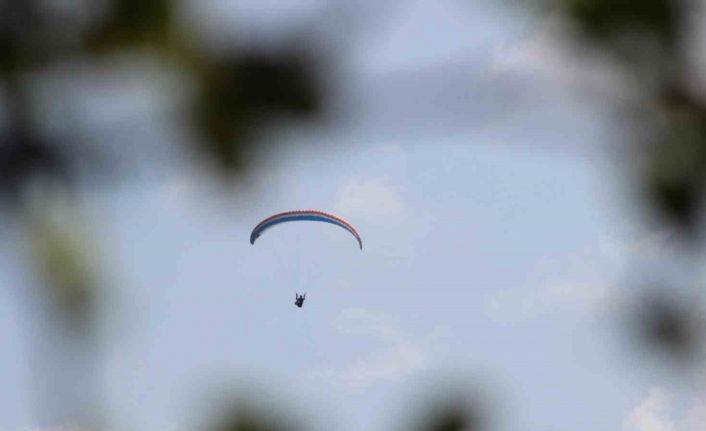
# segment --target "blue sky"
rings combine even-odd
[[[445,1],[399,3],[378,16],[362,1],[359,12],[376,16],[369,30],[338,39],[322,24],[320,39],[336,45],[342,68],[335,81],[336,122],[326,127],[294,126],[273,132],[264,139],[286,144],[260,161],[259,174],[226,196],[175,157],[176,167],[161,167],[108,192],[93,190],[85,199],[86,211],[100,221],[108,239],[104,265],[111,278],[113,304],[104,324],[106,404],[116,429],[186,430],[203,417],[210,391],[223,384],[241,392],[254,388],[298,410],[301,420],[315,429],[376,430],[398,421],[443,383],[466,382],[492,403],[498,430],[544,429],[654,431],[695,431],[699,426],[698,382],[688,389],[657,366],[633,367],[614,317],[626,294],[619,286],[636,251],[662,250],[666,235],[638,227],[615,182],[619,178],[604,149],[616,131],[605,109],[570,92],[575,63],[552,52],[551,25],[502,12],[486,4]],[[25,321],[41,321],[30,308],[17,307],[11,288],[32,279],[23,270],[23,254],[6,245],[2,248],[0,310],[0,387],[17,389],[0,392],[0,429],[33,430]],[[272,45],[285,29],[318,12],[326,3],[313,1],[291,13],[279,2],[212,3],[213,10],[192,8],[215,22],[259,23],[238,27],[239,40]],[[346,232],[327,225],[303,224],[272,228],[252,247],[248,241],[251,228],[271,212],[314,207],[340,214],[359,228],[365,245],[362,253]],[[174,136],[169,112],[145,105],[153,126],[135,131],[138,137],[168,141]],[[144,98],[145,83],[123,93],[126,105]],[[308,291],[307,303],[301,311],[291,304],[295,292]],[[598,78],[588,84],[603,90],[615,84]],[[217,37],[194,23],[208,41]],[[118,117],[130,111],[112,108]]]

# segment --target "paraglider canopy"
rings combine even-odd
[[[250,243],[254,244],[258,237],[266,230],[278,224],[289,222],[302,221],[310,221],[323,222],[333,224],[345,229],[353,235],[358,243],[360,249],[362,250],[362,240],[356,229],[349,223],[340,217],[329,213],[317,210],[297,210],[278,213],[266,218],[256,225],[250,236]]]

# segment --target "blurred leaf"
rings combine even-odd
[[[479,429],[474,423],[473,419],[467,416],[466,413],[460,410],[450,410],[437,415],[424,429],[427,431],[471,431]]]
[[[274,425],[269,421],[264,418],[250,414],[240,414],[226,421],[219,426],[213,429],[213,431],[266,431],[289,430],[290,428]]]
[[[102,51],[133,45],[139,45],[148,43],[157,44],[163,44],[168,41],[171,29],[173,10],[173,2],[169,0],[114,0],[112,7],[103,23],[88,38],[88,46],[91,50]]]
[[[657,350],[668,353],[672,358],[681,360],[691,358],[696,352],[699,346],[699,338],[697,328],[697,320],[693,311],[693,307],[677,298],[664,292],[660,295],[651,294],[644,299],[638,310],[636,323],[638,332],[646,343]]]
[[[674,92],[661,99],[663,110],[662,119],[653,121],[649,127],[655,130],[651,139],[644,147],[648,155],[646,171],[642,181],[651,204],[665,220],[679,228],[686,233],[692,233],[699,223],[706,184],[706,115],[701,107],[688,102],[685,96]]]
[[[695,179],[683,177],[664,177],[656,176],[649,179],[647,185],[649,198],[658,211],[668,220],[672,222],[686,232],[690,234],[697,223],[699,211],[702,207],[703,183],[701,179]]]
[[[640,1],[630,0],[560,0],[562,9],[570,16],[589,37],[604,39],[628,33],[637,30],[655,35],[663,43],[667,46],[672,46],[677,36],[682,0],[644,0]]]
[[[243,400],[240,402],[235,402],[227,403],[220,413],[219,417],[214,425],[207,428],[211,431],[292,431],[301,429],[290,416],[286,419],[278,409],[273,409],[271,405],[267,405],[265,400],[260,401],[260,406],[254,406],[252,400]]]
[[[40,179],[49,183],[67,183],[69,176],[69,168],[64,156],[56,147],[34,137],[27,130],[16,130],[0,141],[0,195],[4,198],[6,203],[17,205],[22,198],[26,188],[32,181]]]
[[[17,41],[3,24],[6,23],[0,23],[0,74],[4,75],[15,71],[22,63],[22,59],[20,47],[18,46]],[[2,17],[0,20],[4,20]]]
[[[33,1],[8,1],[0,2],[0,72],[5,74],[17,71],[20,67],[29,65],[29,57],[37,54],[28,50],[27,41],[32,39],[27,35],[27,31],[37,31],[36,22],[34,10]]]
[[[72,19],[71,13],[63,13],[59,11],[62,7],[45,0],[6,0],[0,2],[0,73],[7,75],[15,73],[20,74],[29,70],[35,71],[56,62],[60,62],[74,55],[81,46],[81,36],[85,28],[82,24]],[[67,4],[62,8],[75,10],[86,9],[85,5]]]
[[[312,116],[320,111],[321,95],[317,87],[311,60],[304,53],[290,52],[277,57],[254,54],[234,57],[215,62],[202,69],[201,80],[202,85],[195,116],[198,128],[206,139],[200,143],[202,149],[214,160],[224,173],[231,173],[244,166],[243,148],[253,144],[261,129],[271,125],[273,121],[284,115]]]
[[[444,402],[431,403],[425,408],[429,409],[426,417],[422,417],[415,429],[422,431],[480,431],[486,429],[484,421],[484,411],[477,403],[477,401],[467,400],[466,397],[457,395],[455,399],[450,399]],[[449,396],[453,391],[442,395]]]
[[[39,215],[30,226],[33,243],[37,264],[46,281],[47,292],[62,316],[73,322],[84,322],[91,316],[97,284],[97,280],[92,267],[92,262],[90,256],[95,254],[87,249],[88,239],[85,233],[75,226],[63,225],[48,219],[46,215]]]

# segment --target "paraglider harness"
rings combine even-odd
[[[299,295],[295,293],[295,305],[300,308],[302,307],[306,296],[306,292],[304,295]]]

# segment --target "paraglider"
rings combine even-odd
[[[260,237],[264,231],[278,224],[289,222],[302,221],[315,221],[333,224],[341,227],[351,233],[357,241],[360,249],[362,250],[362,240],[356,229],[349,223],[340,217],[332,214],[317,210],[298,210],[278,213],[267,218],[258,223],[253,230],[250,237],[250,243],[254,244],[258,237]]]
[[[250,234],[250,243],[254,245],[257,239],[266,231],[272,227],[282,223],[302,221],[309,221],[322,222],[332,224],[344,229],[350,233],[356,241],[362,251],[362,241],[361,237],[355,228],[348,222],[339,216],[318,210],[297,210],[278,213],[266,218],[257,224]],[[295,305],[301,309],[307,294],[301,295],[295,293]]]

